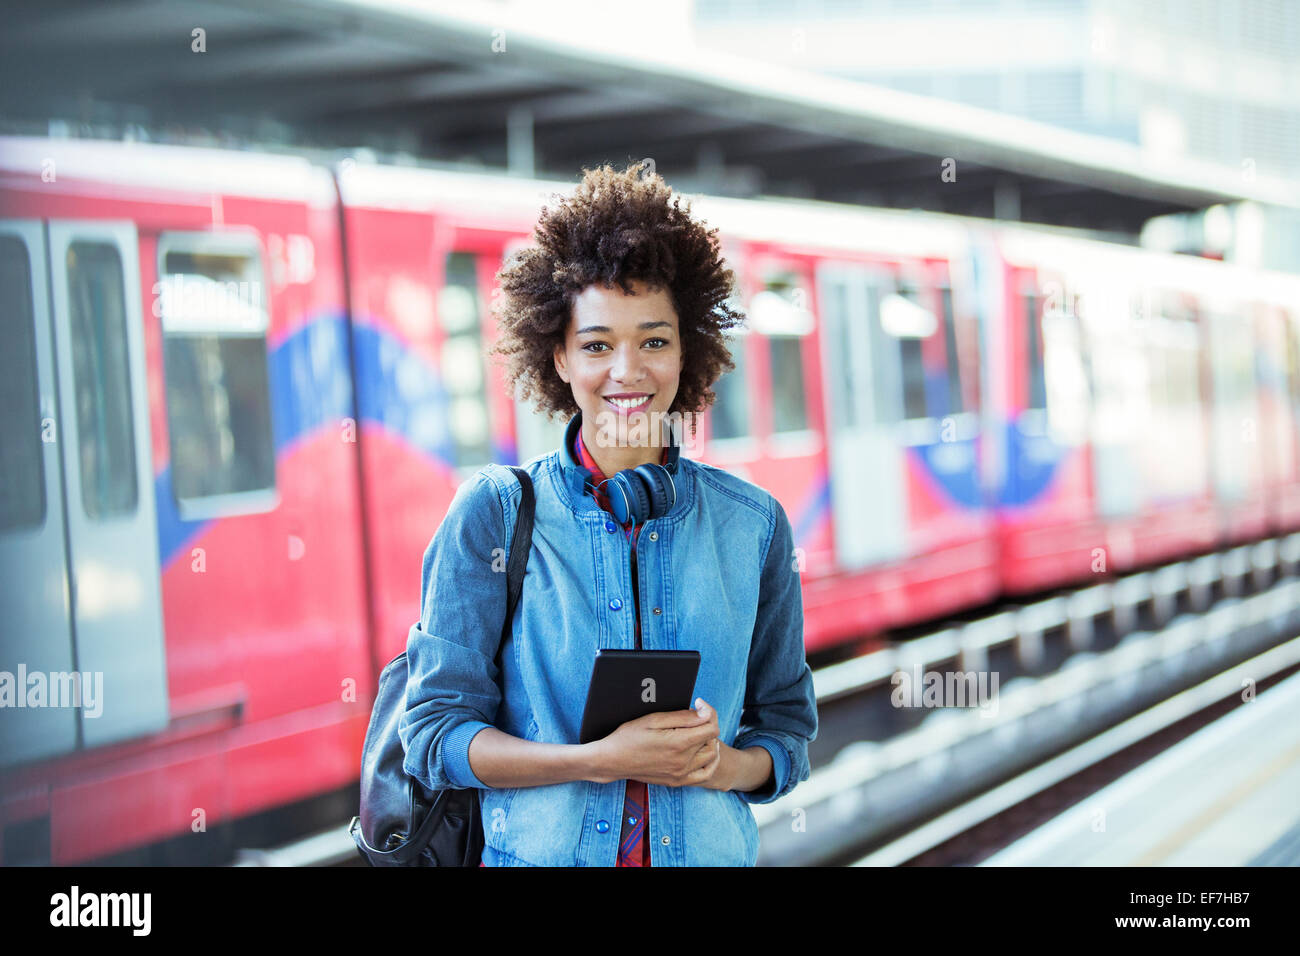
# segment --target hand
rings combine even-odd
[[[626,722],[608,736],[589,745],[593,765],[598,768],[590,779],[603,784],[624,778],[665,786],[703,785],[714,777],[722,758],[724,744],[720,742],[716,711],[701,698],[696,698],[697,709],[657,713]]]

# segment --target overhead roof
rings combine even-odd
[[[0,124],[6,132],[44,133],[50,120],[65,121],[71,134],[116,135],[135,127],[156,140],[272,147],[364,148],[459,164],[469,163],[572,182],[583,167],[650,157],[670,183],[681,190],[726,195],[782,195],[1054,223],[1134,234],[1149,217],[1243,199],[1300,208],[1300,185],[1179,158],[1146,156],[1137,147],[951,103],[669,44],[629,45],[618,30],[593,42],[539,25],[507,27],[507,50],[492,53],[502,14],[488,5],[466,10],[413,0],[120,0],[70,0],[6,10],[6,30],[0,37]],[[205,53],[192,50],[194,29],[202,29]],[[956,181],[941,177],[947,159]]]

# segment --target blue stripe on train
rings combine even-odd
[[[454,447],[448,429],[448,397],[438,374],[419,356],[394,337],[368,324],[356,325],[356,359],[361,421],[398,435],[428,457],[449,467],[454,460]],[[305,324],[268,352],[268,372],[272,406],[273,443],[277,460],[291,446],[324,426],[340,428],[351,412],[352,388],[345,359],[347,352],[347,326],[342,316],[330,313]],[[966,507],[978,507],[982,501],[974,468],[954,466],[950,459],[959,444],[963,454],[973,451],[966,442],[942,443],[916,448],[923,465],[953,501]],[[189,521],[180,518],[172,490],[170,467],[156,476],[155,487],[160,561],[166,567],[189,542],[203,532],[212,519]],[[1009,476],[1001,498],[1002,503],[1020,503],[1042,491],[1060,457],[1027,463],[1018,433],[1008,428],[1009,460],[1021,464],[1015,476]],[[829,477],[823,475],[795,516],[793,529],[796,543],[811,535],[830,507]],[[513,462],[517,456],[513,442],[493,442],[494,461]]]
[[[327,423],[338,425],[351,414],[351,389],[346,367],[346,325],[340,315],[324,315],[305,324],[268,353],[268,383],[270,391],[273,444],[277,461],[286,448]],[[189,542],[202,533],[214,519],[186,520],[180,517],[172,487],[172,475],[170,465],[156,477],[155,486],[160,563],[165,568]]]
[[[272,406],[273,445],[277,461],[295,443],[326,427],[342,429],[344,420],[352,414],[352,387],[347,366],[347,324],[342,314],[325,314],[305,324],[268,352],[268,381]],[[437,371],[393,336],[371,325],[360,323],[355,327],[357,381],[359,385],[359,415],[362,423],[378,425],[405,440],[424,455],[450,469],[455,449],[446,425],[448,397]],[[173,492],[170,466],[157,476],[155,484],[160,562],[165,568],[188,543],[204,531],[212,519],[188,521],[180,518]],[[492,451],[494,461],[515,462],[517,453],[515,442],[493,440]]]

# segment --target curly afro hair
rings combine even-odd
[[[745,317],[727,306],[734,282],[734,273],[723,265],[716,230],[690,219],[689,210],[658,174],[644,174],[645,160],[619,171],[607,165],[588,170],[571,198],[558,197],[558,206],[544,206],[535,230],[536,243],[511,255],[496,276],[502,291],[495,311],[501,336],[489,354],[503,354],[508,385],[552,420],[557,414],[570,417],[579,410],[570,387],[555,370],[553,355],[556,346],[563,348],[574,299],[584,289],[599,282],[607,289],[617,282],[626,295],[631,281],[640,279],[652,289],[668,289],[678,317],[683,356],[678,391],[668,412],[699,413],[717,399],[710,386],[735,366],[724,339],[725,331],[742,323]],[[696,432],[695,415],[690,414],[691,433]]]

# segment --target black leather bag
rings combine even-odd
[[[398,733],[398,722],[405,711],[408,668],[406,651],[401,652],[382,670],[362,755],[359,815],[352,818],[348,829],[362,858],[373,866],[478,866],[484,842],[478,789],[429,790],[404,771],[405,750]],[[507,567],[507,611],[495,658],[500,669],[500,649],[510,629],[514,611],[521,594],[533,529],[534,495],[531,479],[522,468],[510,467],[521,483],[522,495]]]

